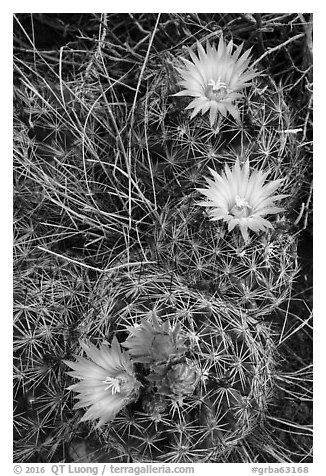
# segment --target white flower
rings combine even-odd
[[[211,220],[223,220],[228,223],[228,230],[231,231],[238,225],[245,241],[249,239],[248,229],[257,233],[273,227],[271,223],[263,217],[270,214],[275,214],[284,210],[274,205],[274,201],[279,200],[288,195],[273,195],[282,182],[282,179],[274,180],[264,184],[267,177],[270,171],[253,170],[252,174],[249,175],[249,160],[241,168],[238,158],[232,170],[227,166],[220,176],[216,171],[209,169],[214,179],[205,178],[210,187],[196,189],[206,196],[207,200],[197,204],[210,208],[209,213]]]
[[[87,345],[81,341],[81,346],[86,353],[89,359],[80,356],[76,356],[77,362],[64,362],[75,371],[67,373],[81,380],[81,382],[70,386],[68,389],[78,392],[79,401],[73,408],[78,409],[84,407],[89,407],[80,421],[94,420],[99,419],[97,426],[98,428],[107,422],[113,420],[117,413],[126,405],[131,401],[136,398],[140,384],[136,379],[133,368],[133,364],[127,352],[122,352],[119,344],[116,338],[113,338],[111,348],[106,344],[102,345],[99,349],[91,343]]]
[[[250,62],[250,49],[246,51],[240,56],[243,45],[238,46],[232,54],[233,40],[226,44],[221,36],[217,49],[209,43],[207,43],[206,52],[201,44],[197,42],[198,58],[189,48],[189,52],[192,62],[184,58],[180,59],[185,63],[185,67],[177,69],[182,78],[178,84],[185,88],[174,95],[179,96],[189,96],[195,98],[185,109],[193,109],[191,118],[195,117],[200,111],[204,114],[209,110],[210,120],[210,124],[213,126],[219,112],[224,116],[229,112],[239,122],[239,112],[234,102],[243,95],[240,91],[251,84],[251,80],[259,74],[251,69],[247,69]]]

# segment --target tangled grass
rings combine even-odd
[[[79,461],[83,462],[164,460],[160,453],[167,454],[166,462],[191,461],[249,462],[311,462],[312,368],[312,287],[309,245],[312,235],[312,18],[311,14],[19,14],[14,17],[14,431],[14,459],[19,462]],[[110,315],[126,321],[135,295],[160,276],[162,284],[152,301],[143,303],[142,314],[163,304],[169,279],[184,290],[174,313],[182,312],[199,299],[197,293],[225,304],[222,321],[214,327],[215,334],[228,332],[227,317],[231,312],[230,323],[238,322],[234,315],[246,316],[250,324],[249,347],[256,357],[264,352],[255,326],[267,326],[270,345],[262,358],[268,370],[261,389],[260,418],[252,417],[243,434],[238,434],[237,416],[217,418],[218,411],[208,404],[197,416],[197,426],[190,423],[199,393],[176,418],[161,410],[163,426],[152,441],[155,418],[146,423],[156,407],[155,397],[145,404],[148,395],[143,395],[138,408],[128,408],[117,417],[116,425],[99,432],[92,424],[80,423],[80,414],[74,410],[64,361],[81,352],[78,339],[110,340],[120,326],[111,324]],[[221,224],[211,225],[200,210],[194,208],[195,190],[211,165],[217,168],[249,154],[252,165],[270,169],[272,177],[285,177],[283,192],[289,193],[285,212],[270,234],[255,235],[245,247],[238,234],[228,235]],[[242,125],[230,118],[221,118],[213,128],[205,115],[189,120],[185,99],[172,96],[178,91],[176,67],[180,56],[197,41],[213,41],[222,34],[252,49],[253,63],[262,72],[239,105]],[[217,426],[227,422],[227,438],[210,435],[207,422],[215,412]],[[203,356],[214,351],[212,342],[192,358],[202,367]],[[240,391],[235,379],[225,392],[230,395]],[[238,401],[226,411],[224,402],[217,409],[236,414]],[[259,388],[243,391],[240,398],[256,395]],[[235,345],[234,337],[225,337],[226,349]],[[210,389],[215,398],[221,387]],[[140,440],[143,452],[134,452]],[[189,330],[189,315],[182,325]],[[151,268],[150,280],[144,270]],[[121,272],[127,281],[119,282]],[[139,322],[133,313],[131,323]],[[246,378],[251,382],[251,369]]]

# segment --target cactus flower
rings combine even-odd
[[[98,428],[107,422],[112,420],[123,407],[136,398],[140,384],[136,379],[133,368],[133,364],[127,352],[122,352],[119,343],[115,337],[110,348],[107,344],[103,345],[99,349],[91,343],[87,344],[81,342],[81,346],[86,353],[89,359],[80,356],[76,356],[77,362],[64,361],[65,363],[75,371],[66,373],[81,380],[82,381],[67,388],[80,394],[76,397],[80,400],[73,408],[78,409],[84,407],[89,407],[80,421],[94,420],[99,419],[97,426]]]
[[[204,114],[209,110],[210,123],[212,127],[219,113],[225,116],[229,113],[239,122],[239,112],[234,102],[244,95],[240,91],[251,84],[251,80],[259,74],[248,67],[250,62],[250,49],[246,51],[240,56],[244,44],[237,47],[233,53],[233,40],[226,44],[223,38],[221,37],[217,48],[209,43],[206,46],[206,51],[200,43],[197,43],[198,57],[189,48],[189,54],[193,62],[181,57],[186,66],[177,68],[182,79],[177,83],[184,88],[184,89],[174,95],[179,96],[189,96],[194,98],[185,109],[192,109],[191,118],[195,117],[200,111]]]
[[[128,326],[127,329],[130,334],[122,346],[127,348],[134,362],[145,363],[151,364],[162,360],[166,361],[172,356],[183,352],[184,348],[183,344],[184,340],[179,334],[180,328],[179,324],[172,328],[168,321],[161,323],[154,314],[150,320],[143,319],[139,325],[135,326]]]
[[[273,227],[269,220],[264,218],[266,215],[275,214],[285,209],[275,206],[274,202],[286,197],[288,195],[273,195],[282,182],[282,179],[274,180],[264,184],[265,181],[270,171],[253,170],[251,176],[249,173],[249,161],[247,160],[241,168],[238,158],[232,170],[226,164],[225,171],[220,174],[209,168],[214,180],[207,178],[208,188],[198,188],[197,190],[208,198],[206,201],[198,202],[199,206],[209,207],[209,213],[211,220],[215,221],[222,220],[228,223],[228,232],[232,231],[235,227],[239,228],[246,243],[249,238],[248,228],[256,233]]]

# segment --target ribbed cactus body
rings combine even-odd
[[[146,178],[146,172],[142,175],[144,182],[148,181],[148,187],[156,186],[157,191],[158,215],[148,236],[149,257],[169,271],[173,271],[183,277],[192,288],[205,290],[245,309],[267,314],[282,304],[291,292],[292,284],[298,270],[297,255],[297,237],[293,222],[293,210],[301,210],[300,195],[308,165],[297,144],[296,120],[284,98],[282,88],[269,78],[255,78],[238,105],[242,124],[237,123],[229,116],[220,116],[215,125],[210,125],[208,115],[199,114],[189,121],[188,112],[182,107],[184,98],[174,97],[168,100],[158,93],[162,90],[174,92],[175,82],[172,64],[166,73],[162,72],[155,77],[144,107],[146,112],[145,116],[149,127],[148,138],[150,144],[153,179]],[[278,204],[284,211],[266,216],[272,226],[264,231],[256,232],[249,230],[248,241],[244,240],[236,226],[231,232],[223,220],[211,221],[208,211],[197,204],[203,198],[196,189],[203,187],[210,168],[221,175],[226,165],[232,168],[238,159],[242,165],[248,161],[250,169],[267,172],[267,181],[280,180],[278,193],[286,197]],[[165,110],[159,120],[157,110]]]
[[[198,207],[194,198],[188,197],[179,201],[172,207],[168,206],[163,210],[160,221],[155,227],[152,248],[152,256],[168,269],[173,270],[185,278],[191,287],[216,293],[221,297],[248,310],[269,312],[283,302],[290,292],[293,280],[298,270],[296,246],[296,240],[287,230],[283,220],[278,221],[275,225],[273,230],[257,235],[253,234],[249,243],[245,243],[239,231],[235,230],[229,233],[224,223],[210,222],[205,211]]]
[[[244,96],[237,104],[241,120],[239,124],[230,116],[225,117],[220,115],[214,125],[210,125],[208,114],[199,114],[190,120],[189,113],[185,108],[189,100],[182,97],[172,96],[178,90],[176,75],[177,60],[166,59],[159,72],[153,74],[146,101],[140,104],[137,117],[137,137],[143,135],[146,127],[146,138],[150,154],[145,154],[138,139],[134,144],[134,154],[137,159],[138,175],[150,194],[155,189],[158,206],[163,206],[183,197],[191,195],[196,187],[202,186],[203,177],[208,175],[208,166],[218,171],[226,165],[233,165],[237,157],[242,161],[249,159],[251,166],[260,169],[267,169],[271,171],[270,180],[283,178],[284,182],[281,193],[289,194],[286,204],[289,211],[299,205],[303,190],[308,164],[302,149],[297,147],[302,131],[284,96],[282,86],[277,84],[269,77],[260,77],[253,79],[251,86],[244,91]]]
[[[159,323],[183,344],[162,361],[160,352],[151,355],[151,359],[141,358],[136,365],[137,378],[142,384],[139,398],[121,412],[108,428],[99,430],[109,434],[111,439],[123,446],[125,454],[132,454],[133,460],[182,462],[189,461],[217,461],[246,435],[251,433],[264,417],[272,386],[274,367],[273,346],[269,326],[252,318],[235,306],[216,296],[190,289],[183,279],[162,269],[148,265],[100,278],[97,287],[97,300],[84,333],[95,338],[102,334],[104,322],[108,335],[116,335],[132,351],[133,339],[130,335],[130,328],[138,330],[142,325],[153,321],[153,332],[159,332]],[[106,311],[108,301],[114,311],[109,316]],[[128,427],[129,439],[122,430]]]

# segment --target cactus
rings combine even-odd
[[[208,115],[198,115],[189,120],[183,99],[172,95],[177,89],[177,60],[173,59],[167,72],[156,76],[146,102],[144,115],[150,128],[148,135],[150,142],[154,184],[158,191],[159,216],[155,220],[147,242],[150,249],[148,259],[156,260],[169,271],[173,270],[185,278],[190,286],[218,294],[230,302],[236,303],[245,309],[268,314],[283,303],[290,294],[293,282],[298,272],[297,253],[297,230],[293,226],[294,210],[299,210],[305,175],[309,166],[304,156],[297,147],[296,120],[285,100],[282,88],[270,79],[257,76],[243,94],[244,98],[238,105],[241,120],[240,124],[230,116],[219,115],[216,124],[210,124]],[[209,177],[209,168],[221,174],[227,165],[232,169],[237,162],[250,164],[250,169],[265,172],[270,183],[274,181],[279,183],[279,193],[284,196],[280,204],[284,210],[272,216],[269,225],[270,229],[256,233],[250,232],[248,238],[243,240],[237,229],[228,232],[227,226],[219,221],[210,223],[206,210],[199,209],[198,203],[201,196],[196,190],[203,186],[205,177]],[[172,97],[168,101],[159,94],[163,90]],[[162,119],[157,120],[157,110],[165,110]],[[147,182],[143,167],[141,177]]]
[[[150,461],[185,462],[223,461],[223,455],[257,427],[263,420],[272,389],[274,366],[273,345],[269,326],[247,316],[237,308],[219,298],[191,290],[182,279],[159,268],[147,266],[102,277],[97,284],[95,308],[86,321],[85,335],[97,341],[103,334],[116,336],[129,353],[134,362],[137,379],[142,383],[139,396],[122,410],[107,428],[102,427],[97,430],[102,441],[106,440],[123,454],[127,454],[136,462]],[[112,312],[106,313],[108,300]]]
[[[100,454],[115,455],[112,461],[126,461],[126,454],[134,462],[155,461],[186,462],[223,461],[226,454],[263,421],[273,385],[274,365],[274,352],[271,331],[268,325],[247,316],[236,307],[225,303],[222,299],[190,289],[182,279],[159,268],[146,266],[104,275],[93,290],[91,304],[79,298],[86,293],[87,280],[82,280],[80,276],[67,273],[65,285],[62,278],[64,270],[60,269],[61,282],[55,280],[54,261],[50,259],[48,269],[36,269],[24,296],[17,292],[15,393],[17,402],[16,415],[17,429],[16,460],[43,461],[54,458],[76,439],[92,435],[92,444],[102,449]],[[114,335],[130,354],[137,380],[141,385],[137,392],[124,401],[112,422],[99,427],[96,414],[90,413],[90,422],[80,423],[87,409],[82,403],[73,411],[72,393],[67,388],[79,382],[70,376],[70,366],[77,370],[73,355],[80,355],[85,347],[84,342],[93,342],[96,347]],[[56,319],[35,305],[35,295],[46,306],[56,297],[61,299],[60,316]],[[142,326],[146,330],[145,343],[152,334],[157,354],[150,345],[146,354],[139,356],[136,339]],[[35,287],[36,275],[41,277],[39,288]],[[169,356],[163,352],[169,349]]]
[[[310,164],[306,157],[309,116],[295,115],[284,86],[262,71],[256,50],[240,44],[247,30],[237,31],[238,19],[216,15],[220,26],[208,16],[189,18],[166,14],[166,24],[176,31],[178,41],[149,14],[148,24],[153,30],[150,46],[138,36],[147,30],[137,30],[142,20],[129,15],[125,34],[118,26],[118,36],[105,26],[109,18],[104,14],[100,21],[101,35],[93,47],[61,49],[57,57],[60,75],[47,56],[24,53],[26,61],[16,60],[15,109],[15,296],[14,344],[15,460],[21,462],[77,461],[148,462],[225,462],[282,460],[285,453],[273,446],[269,424],[272,398],[286,394],[299,400],[306,390],[291,393],[297,370],[288,375],[279,371],[279,346],[308,324],[291,311],[290,295],[299,268],[297,254],[298,227]],[[258,182],[269,181],[269,194],[258,195],[255,213],[261,221],[242,224],[254,208],[247,195],[237,195],[229,210],[219,200],[200,206],[211,169],[215,178],[237,171],[229,187],[237,189],[241,171],[253,170]],[[185,50],[189,37],[200,40]],[[70,65],[80,64],[78,75],[70,70]],[[172,39],[167,53],[164,34]],[[265,15],[266,31],[270,31],[270,17]],[[123,25],[127,17],[117,16],[118,24]],[[273,58],[279,49],[265,50]],[[26,41],[26,24],[20,41]],[[282,323],[282,306],[288,310]],[[211,39],[220,36],[219,46]],[[278,196],[271,202],[278,184]],[[134,44],[129,31],[138,39]]]
[[[140,103],[135,122],[135,130],[134,155],[138,168],[138,174],[149,191],[155,189],[157,193],[157,203],[162,206],[190,194],[201,184],[203,176],[208,176],[208,166],[218,171],[224,168],[225,164],[233,165],[238,157],[242,163],[248,158],[251,166],[257,169],[269,169],[271,173],[268,180],[286,178],[283,189],[289,196],[287,200],[287,208],[293,210],[299,205],[302,194],[307,192],[303,187],[309,165],[303,152],[298,147],[301,137],[297,123],[298,119],[287,102],[281,85],[274,82],[272,78],[262,74],[252,80],[252,84],[242,92],[243,97],[237,105],[240,121],[236,121],[231,115],[219,115],[215,124],[211,125],[208,115],[197,115],[190,120],[187,108],[190,98],[175,97],[180,88],[178,84],[178,69],[180,62],[177,55],[164,57],[159,71],[153,71],[148,93],[144,101]],[[145,128],[147,132],[146,137],[151,159],[151,175],[148,174],[148,158],[139,146],[140,141],[139,137],[143,137]]]
[[[245,243],[239,231],[228,233],[225,225],[214,222],[210,222],[201,209],[197,206],[193,197],[185,197],[173,207],[168,207],[162,212],[160,222],[155,227],[152,248],[152,256],[165,265],[169,270],[174,270],[185,278],[190,286],[218,294],[229,302],[236,303],[244,309],[267,314],[280,305],[289,295],[293,281],[298,269],[295,238],[289,234],[283,220],[277,222],[274,229],[262,234],[252,236],[249,243]]]

